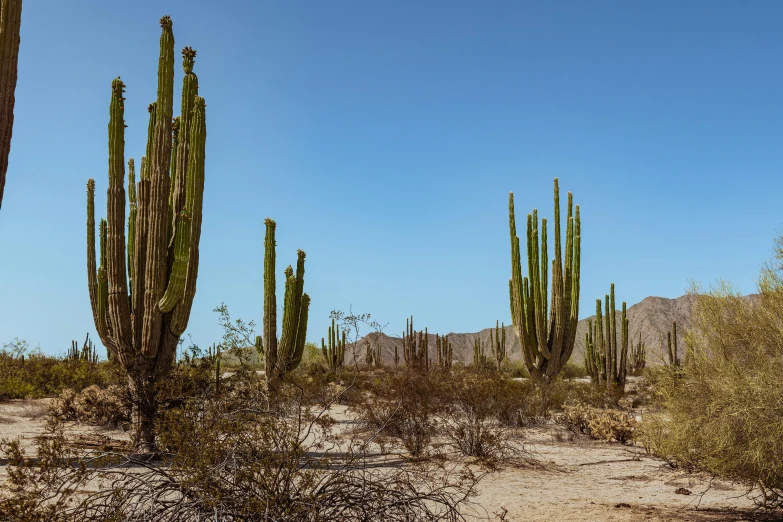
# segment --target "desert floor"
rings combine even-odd
[[[479,485],[478,495],[472,499],[479,507],[478,512],[491,520],[526,521],[680,521],[777,520],[773,515],[756,509],[744,486],[711,479],[708,475],[687,473],[671,469],[663,461],[646,456],[643,448],[593,441],[554,426],[517,432],[516,437],[538,461],[538,465],[507,466],[488,475]],[[21,438],[24,446],[32,446],[35,437],[43,432],[48,401],[44,400],[0,402],[0,438]],[[118,439],[127,439],[128,435],[120,430],[104,429],[89,426],[71,425],[67,434],[98,434]],[[345,407],[335,406],[329,414],[338,421],[347,425],[352,417]],[[0,484],[7,479],[6,461],[0,459]],[[691,493],[682,495],[682,489]]]

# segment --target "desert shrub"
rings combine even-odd
[[[130,422],[131,404],[126,389],[117,385],[112,385],[106,388],[101,388],[96,385],[92,385],[77,393],[70,389],[65,389],[52,403],[50,407],[51,414],[61,420],[67,420],[96,425],[110,425],[119,426]]]
[[[229,385],[217,398],[195,398],[165,413],[159,425],[161,461],[141,461],[130,455],[108,467],[101,454],[77,455],[65,445],[61,427],[39,441],[38,451],[44,458],[42,467],[24,466],[26,456],[17,443],[4,443],[2,453],[11,460],[8,494],[0,498],[0,513],[23,513],[26,521],[41,520],[60,522],[99,520],[135,521],[150,520],[169,522],[184,520],[257,521],[295,520],[304,522],[329,520],[354,521],[466,520],[465,513],[471,511],[469,501],[481,477],[462,465],[449,466],[436,462],[409,463],[402,467],[367,453],[368,439],[336,440],[332,435],[328,423],[303,414],[284,416],[268,411],[262,387],[234,393]],[[91,494],[83,488],[87,482],[104,484],[100,490]]]
[[[55,396],[67,388],[79,391],[91,385],[105,386],[120,382],[120,370],[114,365],[104,361],[95,363],[91,361],[70,359],[46,355],[37,350],[30,350],[25,341],[16,339],[14,342],[6,344],[0,352],[0,400],[49,397]]]
[[[561,374],[562,378],[567,379],[583,378],[589,375],[584,365],[578,364],[572,361],[568,361],[561,370]]]
[[[633,440],[637,424],[636,419],[626,412],[617,410],[597,408],[580,403],[564,405],[562,421],[571,431],[586,434],[594,439],[624,444]]]
[[[376,378],[371,381],[362,383],[367,392],[362,394],[362,401],[355,407],[365,427],[379,434],[399,439],[412,456],[421,456],[438,430],[435,415],[444,409],[442,398],[438,392],[440,388],[437,376],[410,371],[383,373],[383,378]]]
[[[498,420],[504,411],[503,406],[510,402],[508,394],[516,390],[507,384],[514,382],[494,374],[467,372],[457,372],[441,382],[442,390],[440,394],[446,407],[440,416],[443,421],[442,430],[451,445],[464,456],[478,457],[488,464],[496,465],[515,457],[528,457],[523,447],[513,444],[508,429]]]
[[[783,371],[783,279],[778,267],[768,267],[763,271],[759,284],[760,295],[750,298],[741,296],[725,283],[707,292],[694,291],[697,296],[690,330],[686,336],[686,355],[682,368],[665,368],[656,374],[657,386],[666,412],[644,421],[643,442],[650,451],[679,466],[707,470],[717,475],[756,486],[756,501],[767,507],[783,507],[783,401],[781,390]],[[779,242],[778,261],[783,257]]]

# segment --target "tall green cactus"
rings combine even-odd
[[[612,282],[609,296],[605,295],[605,313],[602,317],[600,299],[596,300],[596,321],[588,321],[588,331],[586,335],[585,360],[585,366],[593,381],[599,384],[614,386],[624,390],[627,375],[628,337],[629,321],[627,317],[626,303],[622,302],[621,323],[621,342],[618,346],[617,334],[614,285]]]
[[[490,344],[497,366],[497,370],[499,371],[503,362],[507,358],[506,347],[506,341],[505,326],[499,327],[499,321],[496,321],[496,325],[493,337],[493,330],[490,328]]]
[[[14,119],[15,89],[17,83],[18,61],[18,56],[20,44],[20,35],[22,0],[0,0],[0,209],[2,204],[10,151]]]
[[[300,364],[305,346],[310,297],[304,291],[305,251],[298,250],[296,274],[290,264],[285,270],[285,289],[281,336],[278,340],[277,332],[276,281],[275,274],[276,252],[275,232],[276,223],[268,217],[265,221],[266,229],[265,242],[263,336],[256,337],[256,348],[265,358],[267,392],[273,400],[284,378]]]
[[[404,361],[407,367],[413,369],[420,371],[428,371],[429,365],[428,335],[427,330],[416,332],[413,326],[413,315],[410,320],[406,319],[406,331],[404,331],[402,340]]]
[[[578,314],[580,279],[580,213],[578,204],[573,216],[572,193],[568,193],[565,260],[563,265],[561,248],[560,205],[558,181],[556,177],[554,181],[555,233],[554,258],[552,265],[551,310],[547,304],[548,288],[547,268],[548,262],[546,219],[542,220],[540,246],[537,209],[527,216],[527,253],[528,275],[523,278],[520,245],[516,230],[513,193],[509,193],[509,217],[512,259],[512,277],[509,281],[510,305],[513,325],[521,344],[524,362],[531,376],[549,381],[559,373],[572,354],[575,341]]]
[[[332,324],[328,329],[328,345],[324,342],[324,338],[321,339],[322,343],[322,353],[329,369],[332,371],[338,371],[344,365],[344,361],[346,341],[346,334],[343,330],[341,339],[339,335],[339,329],[335,324],[335,319],[332,317]]]
[[[160,20],[161,28],[157,99],[149,108],[150,117],[147,135],[146,156],[142,157],[140,180],[136,184],[134,163],[130,159],[128,197],[130,206],[126,254],[125,221],[125,159],[124,84],[119,77],[112,82],[109,128],[109,184],[107,194],[107,219],[100,222],[100,266],[96,269],[94,201],[95,181],[90,179],[87,185],[87,251],[88,285],[95,325],[102,343],[129,374],[134,404],[135,438],[140,449],[152,451],[155,447],[154,422],[157,409],[155,383],[169,372],[174,362],[177,345],[187,325],[196,290],[202,215],[206,132],[204,99],[197,95],[197,80],[192,68],[195,52],[190,47],[183,50],[185,77],[183,81],[181,121],[189,122],[179,130],[176,150],[172,151],[174,138],[172,128],[174,68],[174,42],[171,19],[167,15]],[[170,200],[171,184],[177,197]]]

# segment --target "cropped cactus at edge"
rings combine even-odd
[[[15,91],[17,81],[22,5],[22,0],[0,0],[0,53],[0,209],[2,204],[10,151],[14,119]]]

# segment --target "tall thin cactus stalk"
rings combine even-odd
[[[10,151],[14,118],[15,90],[17,82],[18,56],[20,44],[20,35],[22,4],[22,0],[0,0],[0,209],[2,204]]]
[[[679,356],[678,350],[677,331],[677,324],[675,320],[673,323],[673,330],[668,332],[667,333],[668,361],[668,365],[674,367],[681,367],[681,360]]]
[[[346,340],[346,333],[343,329],[341,339],[339,329],[335,323],[335,319],[332,317],[332,323],[328,330],[327,338],[329,343],[327,344],[322,337],[322,354],[329,369],[335,372],[339,370],[344,364]]]
[[[614,386],[624,390],[627,374],[627,366],[629,321],[627,317],[626,303],[622,302],[621,321],[621,341],[618,345],[616,318],[614,284],[611,284],[610,294],[605,296],[604,309],[604,314],[601,313],[601,299],[596,300],[596,322],[589,321],[585,342],[585,366],[593,381],[599,384]]]
[[[266,229],[265,242],[263,336],[256,337],[256,349],[265,357],[266,383],[270,400],[274,400],[282,382],[301,362],[305,344],[310,298],[304,291],[305,252],[298,249],[296,271],[289,265],[285,270],[285,289],[281,338],[277,337],[277,319],[275,267],[276,261],[275,222],[267,217],[265,221]]]
[[[481,339],[478,337],[474,340],[474,344],[473,365],[475,370],[480,371],[484,371],[488,369],[490,365],[487,357],[485,353],[485,345],[481,343]]]
[[[173,365],[179,340],[187,325],[196,289],[202,216],[206,132],[204,99],[197,95],[198,83],[192,70],[195,53],[190,47],[183,50],[183,66],[182,113],[177,140],[173,134],[174,39],[171,19],[167,15],[160,20],[161,28],[157,99],[150,107],[146,154],[142,159],[140,180],[136,183],[134,161],[130,159],[128,195],[130,207],[126,254],[125,219],[125,159],[124,84],[119,77],[112,82],[109,128],[109,184],[107,194],[107,219],[100,222],[100,265],[96,268],[95,242],[94,179],[87,183],[87,247],[88,285],[95,325],[102,343],[128,374],[134,405],[134,435],[140,451],[155,451],[156,383],[168,373]]]
[[[539,244],[539,226],[537,208],[527,217],[527,253],[528,275],[523,277],[520,244],[516,229],[513,193],[509,193],[509,217],[512,259],[512,277],[509,281],[510,303],[513,325],[521,344],[523,358],[530,375],[535,378],[550,380],[558,374],[571,356],[574,347],[578,317],[580,278],[580,213],[578,204],[573,215],[572,193],[568,193],[566,228],[565,259],[563,263],[561,242],[560,205],[558,179],[554,179],[554,209],[555,231],[554,257],[552,264],[551,309],[546,301],[549,294],[547,271],[548,261],[546,218],[542,220]]]

